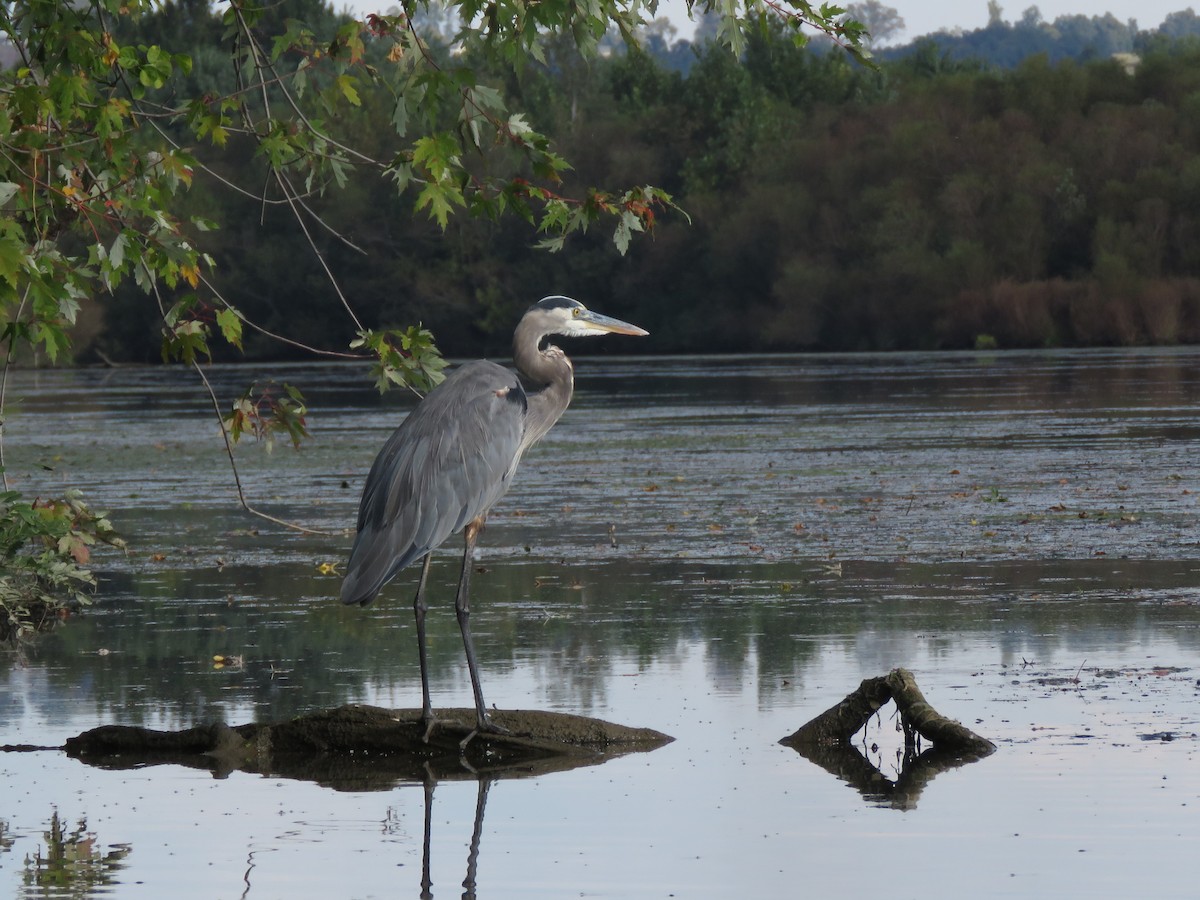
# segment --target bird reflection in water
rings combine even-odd
[[[477,793],[473,829],[468,852],[466,874],[462,884],[464,890],[461,896],[464,900],[476,900],[476,882],[480,844],[488,794],[495,777],[481,774],[477,779]],[[420,900],[432,900],[431,855],[432,812],[436,779],[431,775],[424,781],[424,823],[421,889]]]

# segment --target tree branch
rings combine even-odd
[[[996,749],[994,744],[958,723],[939,714],[925,699],[909,669],[897,668],[883,676],[863,680],[858,689],[780,741],[793,747],[819,745],[848,745],[851,739],[881,707],[891,700],[895,701],[905,728],[906,745],[915,744],[915,734],[920,734],[939,749],[978,755],[988,755]]]

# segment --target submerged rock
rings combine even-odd
[[[119,725],[100,726],[65,741],[67,755],[103,768],[129,768],[157,764],[177,764],[210,770],[219,778],[237,770],[307,780],[346,790],[388,789],[398,781],[471,777],[489,774],[519,777],[601,763],[617,756],[655,749],[674,739],[651,729],[628,727],[586,717],[538,711],[493,711],[490,718],[510,734],[474,733],[474,709],[439,710],[437,723],[426,741],[418,710],[390,710],[371,706],[349,705],[277,722],[230,726],[222,723],[169,732]]]

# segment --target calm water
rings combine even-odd
[[[668,732],[677,740],[663,749],[569,772],[480,784],[472,778],[362,792],[237,772],[225,779],[178,767],[92,769],[57,752],[0,753],[0,896],[229,898],[520,897],[964,896],[1194,897],[1194,840],[1200,825],[1200,529],[1200,350],[1170,351],[577,361],[577,400],[554,431],[532,452],[482,537],[474,620],[488,703],[580,713]],[[0,743],[50,745],[102,723],[167,727],[276,718],[354,701],[406,708],[420,701],[407,573],[369,610],[340,608],[337,578],[319,567],[343,562],[350,539],[291,533],[239,513],[207,401],[187,372],[136,370],[19,373],[5,450],[10,475],[24,491],[47,494],[74,485],[115,518],[133,551],[97,557],[105,581],[96,605],[22,651],[0,655]],[[237,454],[251,500],[272,514],[330,531],[352,525],[361,482],[376,450],[411,403],[400,394],[380,399],[351,368],[241,368],[216,372],[217,386],[229,400],[251,379],[293,381],[307,391],[314,439],[301,450],[242,447]],[[888,711],[868,728],[862,751],[882,772],[872,788],[856,787],[776,742],[869,678],[900,664],[913,670],[932,704],[1000,744],[997,754],[898,794],[897,740]],[[431,632],[435,706],[468,706],[471,697],[451,608],[455,546],[435,563]],[[57,818],[65,841],[46,837]],[[213,655],[242,658],[216,669]]]

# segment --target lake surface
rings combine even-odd
[[[553,432],[530,454],[480,540],[473,620],[488,704],[576,713],[663,731],[677,740],[653,752],[535,778],[402,783],[371,791],[234,772],[225,778],[177,766],[94,769],[53,750],[0,753],[0,895],[16,897],[279,898],[891,896],[908,897],[1195,897],[1194,847],[1200,828],[1200,529],[1200,349],[694,359],[577,359],[577,399]],[[163,728],[281,718],[343,704],[420,705],[411,599],[417,570],[404,573],[370,609],[345,609],[335,600],[350,537],[293,533],[240,512],[208,400],[186,370],[17,372],[4,449],[10,478],[24,491],[46,495],[77,486],[129,539],[130,555],[97,554],[103,584],[95,605],[18,651],[0,651],[0,743],[58,746],[68,737],[109,722]],[[313,438],[299,451],[241,446],[236,454],[251,501],[274,515],[333,532],[353,525],[361,483],[376,451],[412,403],[403,393],[379,397],[354,367],[241,367],[213,370],[215,385],[228,403],[253,379],[296,382],[309,400]],[[933,706],[999,744],[996,754],[914,785],[903,775],[890,707],[867,727],[861,754],[880,770],[872,784],[841,777],[776,742],[859,686],[898,665],[911,669]],[[471,695],[451,606],[459,549],[452,541],[437,555],[431,582],[431,663],[435,706],[469,706]]]

